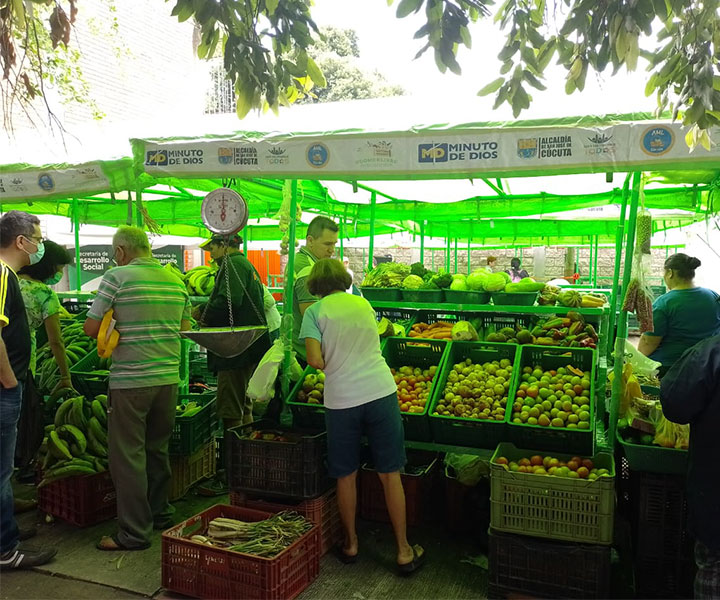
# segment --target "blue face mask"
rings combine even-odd
[[[45,280],[44,279],[44,283],[49,286],[55,285],[56,284],[60,282],[63,276],[63,274],[61,273],[57,273],[52,277]]]
[[[43,258],[45,250],[44,243],[42,242],[37,243],[32,240],[25,238],[32,243],[36,245],[36,251],[32,253],[25,251],[28,253],[31,265],[37,264]]]

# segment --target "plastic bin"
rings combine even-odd
[[[469,358],[475,363],[483,363],[496,360],[509,359],[514,365],[518,358],[518,346],[513,344],[502,344],[486,342],[451,342],[432,397],[429,413],[429,418],[433,439],[437,443],[484,448],[494,448],[507,436],[507,411],[503,421],[491,420],[483,420],[432,414],[435,408],[443,397],[448,377],[454,365]],[[511,367],[510,392],[514,389],[516,370]]]
[[[327,475],[325,463],[327,451],[325,433],[311,433],[295,432],[277,428],[275,423],[262,420],[252,424],[233,428],[227,432],[227,470],[230,489],[256,495],[300,499],[314,498],[323,493],[330,487],[331,482]],[[254,431],[273,431],[284,435],[288,441],[282,442],[242,437]]]
[[[323,556],[342,540],[343,535],[338,506],[336,489],[332,488],[320,497],[296,503],[280,503],[275,501],[252,497],[248,497],[245,493],[230,492],[230,504],[237,506],[243,506],[251,509],[274,513],[290,510],[296,512],[320,527],[320,555]]]
[[[364,298],[371,302],[376,301],[383,302],[398,301],[402,301],[402,290],[399,288],[388,288],[366,287],[365,286],[360,288]]]
[[[402,473],[401,478],[406,500],[406,517],[408,526],[416,526],[424,522],[431,507],[431,492],[438,462],[437,457],[424,454],[414,458],[410,457],[404,470],[410,471],[413,465],[425,467],[422,471],[414,473]],[[360,517],[369,521],[391,522],[387,510],[383,486],[375,470],[369,464],[364,464],[360,471]]]
[[[646,445],[632,443],[623,439],[620,432],[616,430],[617,439],[629,464],[629,468],[636,471],[665,474],[686,474],[688,465],[688,450]]]
[[[533,306],[538,296],[538,292],[517,292],[513,293],[499,292],[493,292],[491,295],[493,304],[497,306]]]
[[[307,366],[303,372],[301,377],[295,384],[291,391],[287,404],[290,408],[293,416],[293,423],[294,427],[313,431],[325,431],[325,409],[323,405],[311,404],[307,402],[298,401],[297,396],[303,385],[305,378],[308,374],[316,374],[317,370],[313,367]]]
[[[216,505],[166,531],[162,536],[162,586],[170,591],[199,598],[221,599],[234,598],[250,598],[263,600],[294,599],[315,580],[319,572],[319,528],[315,526],[292,545],[273,558],[265,558],[214,547],[187,539],[195,533],[204,532],[212,519],[222,517],[251,522],[263,520],[269,517],[269,513],[234,506]]]
[[[84,527],[92,525],[114,518],[116,514],[116,494],[110,473],[107,471],[93,475],[75,476],[57,480],[37,489],[38,510],[68,522],[79,527]]]
[[[482,291],[458,290],[444,289],[444,295],[445,301],[449,303],[462,304],[488,304],[490,301],[490,293]]]
[[[413,303],[442,303],[444,299],[444,291],[441,289],[418,289],[414,290],[406,289],[402,289],[402,297],[403,301]]]
[[[482,330],[477,332],[481,341],[486,340],[489,334],[500,330],[507,327],[514,329],[519,325],[527,329],[532,329],[535,318],[529,315],[507,314],[485,314],[477,315],[476,319],[479,319],[482,324]]]
[[[432,437],[428,415],[428,410],[438,384],[439,375],[443,366],[448,342],[441,340],[423,340],[412,338],[388,338],[383,348],[382,353],[389,367],[397,369],[403,366],[409,366],[427,369],[432,366],[436,366],[437,370],[430,391],[426,405],[422,413],[401,413],[404,425],[405,439],[417,441],[431,441]]]
[[[489,530],[489,565],[488,598],[527,597],[552,598],[610,598],[611,564],[611,548],[606,546],[575,544],[537,539]]]
[[[521,373],[523,367],[539,364],[543,370],[565,367],[569,364],[581,370],[590,372],[589,404],[590,410],[590,428],[586,430],[548,427],[526,424],[512,423],[512,413],[508,414],[509,438],[517,447],[530,448],[545,452],[561,452],[589,456],[594,453],[595,430],[595,386],[596,350],[585,348],[563,348],[529,345],[522,345],[520,349],[520,360],[516,362],[516,373]],[[516,387],[511,391],[510,402],[514,402]],[[520,385],[520,376],[515,381]]]
[[[91,399],[100,394],[107,394],[109,379],[109,373],[98,372],[101,359],[94,349],[71,367],[70,372],[73,385],[75,389],[86,397]]]
[[[203,405],[202,409],[190,417],[176,416],[175,422],[169,442],[169,454],[189,456],[212,440],[215,431],[218,425],[218,418],[215,409],[215,392],[210,392],[202,394],[179,394],[177,401],[178,405],[194,401]]]
[[[192,486],[202,480],[215,475],[217,456],[215,440],[211,440],[190,456],[170,456],[170,462],[172,477],[168,496],[170,501],[174,501],[184,496]]]
[[[607,545],[612,544],[615,502],[615,469],[612,455],[601,453],[591,459],[597,467],[607,469],[611,475],[601,477],[594,481],[510,471],[495,462],[498,457],[503,456],[512,461],[538,454],[537,450],[518,449],[513,444],[500,443],[491,460],[491,527],[495,530],[543,538]],[[555,459],[568,460],[573,456],[566,454],[552,454]]]

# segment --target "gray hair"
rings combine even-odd
[[[150,245],[146,233],[140,228],[129,226],[120,226],[113,237],[113,247],[121,246],[130,252],[134,253],[150,251]]]

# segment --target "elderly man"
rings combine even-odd
[[[293,321],[292,343],[299,362],[303,365],[306,364],[306,351],[304,341],[299,336],[305,310],[318,300],[307,289],[307,279],[314,264],[319,260],[333,257],[339,234],[339,226],[327,217],[319,216],[313,219],[308,226],[306,237],[306,245],[295,254],[294,268]]]
[[[105,272],[84,327],[86,334],[97,338],[103,316],[113,309],[119,341],[113,353],[109,384],[108,430],[110,470],[117,493],[118,533],[102,538],[96,547],[102,550],[141,550],[149,547],[152,530],[165,528],[172,523],[173,508],[167,500],[171,476],[168,446],[174,423],[178,390],[181,348],[180,331],[190,328],[190,307],[187,292],[177,277],[165,269],[153,258],[146,234],[136,227],[120,227],[113,238],[114,259],[118,266]]]
[[[48,563],[56,553],[56,548],[26,549],[19,545],[19,541],[33,536],[34,530],[20,531],[14,516],[14,500],[11,482],[17,435],[17,425],[21,410],[23,382],[26,378],[31,356],[31,338],[24,304],[20,290],[17,271],[28,264],[36,264],[42,257],[44,249],[38,218],[23,212],[9,211],[0,218],[0,451],[0,569],[28,568]]]

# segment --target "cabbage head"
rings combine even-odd
[[[406,289],[419,289],[424,283],[422,278],[416,275],[409,275],[403,280],[402,287]]]
[[[500,276],[504,278],[505,282],[506,283],[510,283],[513,281],[512,280],[510,276],[507,272],[503,271],[502,271],[498,273]]]
[[[456,291],[464,291],[469,290],[465,279],[456,278],[451,282],[450,289]]]
[[[492,273],[494,274],[489,274],[485,282],[485,290],[491,292],[496,292],[503,291],[506,285],[506,280],[502,273]]]
[[[469,275],[466,280],[469,290],[482,291],[485,289],[485,283],[490,274],[484,270],[476,271]]]
[[[466,276],[467,275],[458,273],[458,274],[451,275],[453,280],[459,279],[462,280],[466,280]]]

